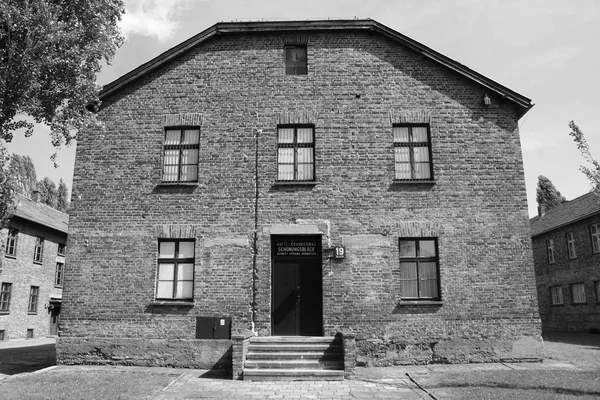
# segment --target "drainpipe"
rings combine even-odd
[[[258,163],[259,159],[259,139],[263,129],[257,129],[255,133],[255,185],[254,208],[254,225],[252,243],[253,258],[252,265],[252,301],[251,305],[252,317],[252,330],[255,335],[256,333],[257,304],[258,282],[257,257],[258,249],[258,216],[259,194],[259,167]]]

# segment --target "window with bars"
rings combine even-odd
[[[600,251],[600,224],[595,224],[590,226],[593,253],[599,253]]]
[[[404,300],[417,300],[421,299],[432,300],[440,300],[439,279],[438,247],[436,238],[399,238],[400,267],[401,298]]]
[[[42,263],[43,257],[44,238],[40,237],[36,237],[36,240],[34,250],[33,261],[37,263]]]
[[[555,257],[554,248],[553,239],[547,239],[546,241],[547,253],[548,257],[548,261],[550,264],[555,263]]]
[[[574,259],[577,257],[576,252],[575,241],[573,232],[568,232],[566,235],[567,247],[568,255],[569,259]]]
[[[11,228],[8,230],[8,234],[6,242],[5,251],[5,255],[8,256],[12,257],[16,257],[17,247],[18,230],[16,229]]]
[[[400,181],[410,181],[433,180],[429,126],[427,125],[393,125],[394,147],[395,171],[394,179]]]
[[[586,303],[585,287],[584,283],[577,283],[571,285],[571,288],[572,300],[574,304],[581,304]]]
[[[563,300],[562,287],[560,286],[555,286],[550,288],[551,296],[551,304],[554,305],[561,305],[563,304]]]
[[[37,286],[31,286],[30,291],[28,309],[28,313],[32,314],[33,313],[37,313],[38,306],[39,292],[39,287]]]
[[[286,75],[307,75],[307,45],[287,45],[284,47],[285,57],[285,71]]]
[[[185,127],[183,128],[165,128],[165,134],[163,164],[163,182],[171,183],[188,182],[198,182],[198,170],[200,129],[192,127]]]
[[[284,182],[292,182],[315,181],[314,126],[280,126],[278,129],[278,137],[277,180]]]
[[[157,290],[156,295],[157,300],[161,299],[180,300],[193,300],[193,290],[195,253],[194,249],[195,245],[195,240],[160,240],[159,245],[158,270]]]
[[[60,262],[56,262],[55,273],[55,278],[54,285],[57,287],[62,287],[63,283],[63,275],[64,263]]]
[[[12,285],[13,284],[9,283],[3,282],[0,287],[0,312],[9,312],[10,310],[10,305]]]

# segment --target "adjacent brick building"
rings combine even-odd
[[[600,201],[594,193],[588,193],[573,200],[565,202],[559,206],[531,219],[531,230],[540,314],[543,330],[600,332]]]
[[[61,308],[62,288],[68,228],[68,215],[21,195],[15,195],[16,209],[9,222],[8,227],[0,231],[0,238],[2,245],[2,261],[0,265],[0,340],[18,339],[44,337],[50,335],[57,335],[57,324]]]
[[[356,360],[368,365],[540,358],[541,343],[518,122],[533,104],[527,98],[397,32],[372,20],[219,23],[104,87],[98,115],[103,127],[82,132],[78,140],[61,333],[58,344],[59,363],[116,363],[207,367],[230,356],[229,317],[233,334],[251,331],[258,335],[332,335],[340,331],[356,333]]]

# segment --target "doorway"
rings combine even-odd
[[[58,334],[58,321],[60,313],[61,307],[61,303],[59,302],[50,302],[49,308],[50,314],[49,336],[57,336]]]
[[[271,239],[272,247],[272,336],[322,336],[322,268],[321,235],[273,235]]]

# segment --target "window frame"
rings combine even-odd
[[[156,278],[155,299],[158,301],[193,302],[194,300],[195,272],[196,240],[194,239],[158,239],[158,246]],[[179,264],[189,264],[192,263],[192,277],[191,281],[192,285],[191,292],[191,297],[177,297],[177,280]],[[173,293],[172,297],[158,297],[159,283],[167,280],[160,280],[160,272],[161,264],[173,264]],[[179,244],[183,242],[189,242],[193,243],[193,247],[194,253],[192,257],[184,258],[178,258],[179,250]],[[160,243],[171,242],[175,243],[174,254],[174,258],[169,258],[165,257],[161,258],[160,253]],[[188,282],[190,280],[183,280]]]
[[[298,43],[294,44],[290,43],[284,45],[284,74],[289,76],[308,75],[308,48],[307,44],[300,44]],[[304,60],[298,60],[297,57],[298,55],[296,51],[296,50],[300,49],[304,50]],[[294,50],[294,60],[288,59],[288,50],[292,49]]]
[[[57,255],[61,256],[65,256],[66,254],[66,244],[62,243],[58,243],[57,254]]]
[[[582,282],[577,282],[579,283],[574,283],[570,284],[571,296],[572,304],[576,305],[581,304],[587,304],[587,298],[585,290],[585,284]],[[576,301],[574,288],[576,287],[580,287],[582,290],[583,301]]]
[[[10,311],[10,306],[12,287],[12,283],[6,282],[2,282],[0,285],[0,313],[8,314]]]
[[[573,232],[567,232],[566,234],[566,238],[567,250],[568,258],[572,260],[573,259],[577,258],[577,254],[576,250],[574,234]]]
[[[392,126],[392,137],[394,153],[394,182],[434,182],[433,163],[432,150],[431,131],[431,127],[429,123],[394,123]],[[415,177],[416,171],[416,164],[414,150],[417,146],[418,148],[427,147],[429,174],[429,178],[425,178]],[[397,166],[399,163],[397,159],[396,152],[396,147],[405,147],[409,149],[409,159],[411,178],[398,178]],[[426,128],[427,132],[427,142],[412,142],[411,139],[413,136],[413,128]],[[394,132],[395,128],[408,128],[409,141],[405,142],[400,142],[396,141]]]
[[[33,262],[35,263],[42,264],[43,262],[43,254],[45,238],[38,236],[37,235],[36,240],[34,247]]]
[[[277,157],[276,182],[283,183],[312,183],[316,182],[316,153],[315,149],[316,133],[314,124],[279,124],[277,127]],[[298,179],[298,167],[299,163],[298,158],[298,149],[307,148],[312,149],[312,179]],[[294,163],[293,161],[294,172],[293,179],[280,179],[280,165],[290,165],[290,163],[282,163],[280,160],[280,150],[285,148],[290,148],[294,149]],[[308,143],[298,143],[298,129],[311,129],[312,133],[312,142]],[[293,143],[280,143],[280,129],[294,129],[294,134]]]
[[[398,244],[400,288],[401,300],[409,302],[420,301],[441,301],[442,298],[441,293],[440,272],[439,255],[439,242],[437,237],[398,237]],[[437,296],[434,297],[422,296],[421,291],[420,282],[422,281],[420,272],[419,263],[422,262],[435,262],[436,268],[436,272],[435,277]],[[408,280],[402,279],[402,263],[416,263],[416,270],[417,276],[415,280],[417,284],[417,290],[418,296],[414,297],[404,296],[402,288],[403,284],[402,283]],[[431,257],[423,257],[419,256],[420,245],[419,241],[434,241],[435,256]],[[415,257],[401,257],[401,246],[402,241],[409,242],[415,242]]]
[[[37,314],[38,310],[39,294],[39,286],[32,286],[34,285],[30,286],[30,290],[28,308],[28,314]]]
[[[170,126],[164,127],[163,136],[163,143],[162,172],[161,180],[163,184],[197,184],[199,180],[200,149],[201,131],[201,127],[192,125],[190,126]],[[174,150],[178,150],[177,179],[173,180],[165,180],[166,175],[165,170],[167,166],[173,166],[176,164],[166,164],[167,158],[167,151],[171,151]],[[198,130],[198,142],[193,144],[182,144],[186,130]],[[182,171],[182,166],[192,166],[196,165],[196,174],[194,179],[185,180],[181,179]],[[184,150],[196,150],[196,156],[197,160],[195,164],[182,164]],[[167,144],[167,135],[169,131],[179,131],[180,135],[178,144]]]
[[[550,264],[554,264],[556,261],[555,253],[554,248],[554,243],[553,239],[546,239],[546,248],[548,260],[549,265]]]
[[[5,245],[5,257],[16,258],[17,253],[17,249],[18,239],[19,230],[15,228],[9,228],[8,230],[7,239]]]
[[[562,288],[562,286],[558,285],[559,286],[554,286],[550,287],[550,297],[551,305],[553,306],[564,305],[564,298]]]
[[[55,271],[54,286],[57,287],[61,288],[63,287],[64,267],[64,263],[62,262],[56,262]]]
[[[596,280],[595,282],[594,280],[594,286],[596,301],[598,303],[600,303],[600,280]]]
[[[592,250],[593,254],[595,254],[600,253],[600,224],[592,224],[590,227],[590,236],[592,244]]]

